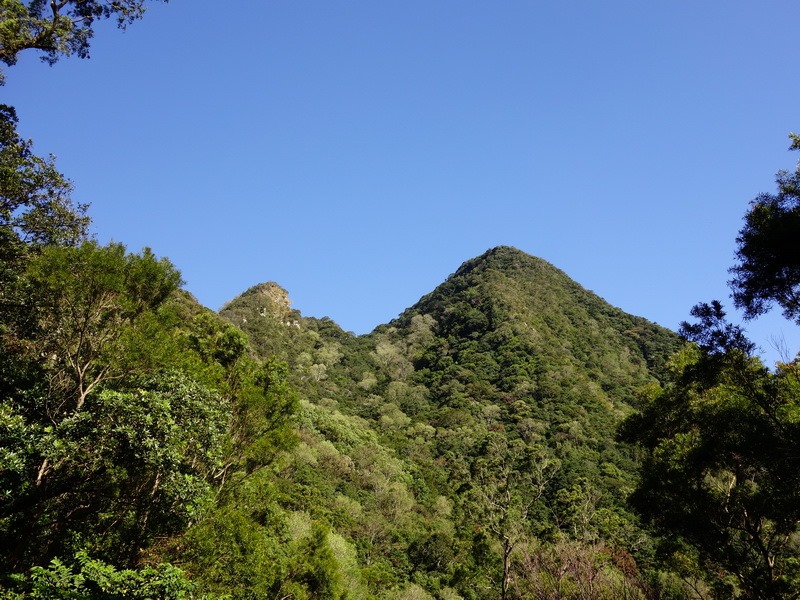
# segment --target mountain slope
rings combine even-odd
[[[431,451],[432,462],[444,465],[447,495],[474,484],[475,465],[481,461],[488,436],[501,436],[505,443],[519,443],[558,463],[558,471],[543,494],[551,514],[536,525],[551,536],[569,517],[556,515],[559,493],[579,485],[582,498],[591,504],[594,518],[601,509],[613,510],[628,523],[634,522],[624,509],[625,494],[633,486],[635,465],[629,454],[614,441],[617,425],[648,386],[654,386],[668,356],[680,345],[676,334],[611,306],[548,263],[509,247],[499,247],[463,264],[451,277],[390,324],[374,332],[378,346],[390,344],[414,366],[407,383],[427,390],[426,401],[401,402],[398,407],[413,418],[436,427],[436,439]],[[600,524],[584,524],[581,535],[598,536]]]
[[[617,425],[648,386],[656,386],[667,357],[680,343],[674,333],[612,307],[549,264],[510,247],[499,247],[463,264],[451,277],[390,323],[365,336],[350,335],[328,319],[305,318],[290,309],[286,293],[273,283],[255,286],[228,304],[221,314],[244,330],[263,359],[279,359],[289,365],[288,378],[302,397],[296,422],[299,445],[287,454],[271,481],[281,493],[274,496],[289,523],[321,524],[337,536],[339,553],[350,557],[344,578],[357,597],[387,597],[387,592],[421,588],[441,597],[485,598],[528,594],[544,563],[582,558],[581,573],[602,572],[609,586],[626,586],[633,598],[643,593],[645,579],[655,577],[647,537],[624,506],[635,479],[635,459],[614,440]]]

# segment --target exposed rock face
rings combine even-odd
[[[241,316],[239,320],[247,323],[247,317],[252,318],[254,313],[261,317],[270,317],[288,325],[294,325],[297,321],[298,316],[291,306],[291,302],[287,291],[275,282],[266,282],[255,285],[247,290],[221,310],[221,314],[240,312],[242,308],[248,307],[244,312],[249,313]]]
[[[291,312],[289,293],[275,282],[267,282],[256,285],[245,293],[257,294],[264,297],[268,301],[268,305],[273,309],[273,315],[278,316],[281,314],[285,315]]]

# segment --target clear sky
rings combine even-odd
[[[253,284],[274,280],[288,290],[294,306],[308,316],[329,316],[346,329],[362,334],[400,314],[467,260],[496,245],[511,245],[545,259],[616,306],[674,329],[696,302],[727,298],[736,235],[749,201],[760,192],[773,192],[775,171],[794,168],[800,155],[788,152],[788,132],[800,130],[796,0],[604,0],[541,1],[375,0],[175,0],[150,5],[146,17],[123,34],[110,23],[99,24],[88,62],[71,57],[50,68],[30,53],[8,70],[0,101],[17,106],[22,136],[34,138],[36,152],[57,154],[58,167],[76,183],[76,199],[90,202],[97,239],[123,241],[132,251],[148,246],[171,259],[183,273],[187,289],[214,310]],[[772,339],[784,337],[792,355],[800,346],[799,328],[776,317],[746,326],[771,361],[777,358]]]

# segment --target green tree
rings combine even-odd
[[[800,376],[800,361],[780,365],[771,373],[752,353],[755,347],[738,327],[727,322],[720,302],[698,305],[691,311],[697,322],[682,324],[681,334],[690,344],[672,358],[671,376],[665,387],[646,401],[641,413],[628,418],[621,431],[624,438],[641,444],[646,450],[641,480],[630,502],[644,518],[668,536],[684,572],[704,572],[719,597],[796,598],[800,593]],[[752,202],[738,239],[737,263],[731,270],[733,299],[749,319],[767,312],[775,301],[782,307],[785,317],[800,321],[800,168],[793,173],[778,173],[778,194],[762,194]],[[794,135],[792,149],[800,149],[800,138]]]
[[[220,469],[229,413],[219,394],[164,366],[159,374],[136,372],[137,361],[126,356],[137,331],[176,289],[181,277],[171,264],[151,253],[127,254],[119,243],[103,247],[88,242],[76,247],[52,245],[31,259],[20,285],[27,295],[28,321],[8,321],[0,361],[0,393],[4,397],[0,423],[0,478],[3,500],[0,506],[0,539],[5,564],[17,568],[78,547],[100,545],[107,554],[129,562],[156,532],[173,532],[188,523],[208,489],[206,479]]]
[[[31,331],[20,332],[36,355],[51,357],[46,363],[51,394],[49,417],[80,410],[89,393],[108,377],[120,377],[124,374],[116,371],[121,359],[119,343],[127,328],[134,326],[139,317],[159,306],[181,284],[180,273],[165,259],[157,259],[148,248],[140,255],[127,253],[123,244],[112,244],[102,247],[93,242],[87,242],[77,247],[49,247],[30,262],[24,282],[33,295],[27,304],[35,320]]]
[[[21,138],[15,129],[18,121],[14,108],[0,104],[0,309],[6,312],[14,306],[15,302],[9,286],[21,272],[25,257],[30,249],[52,244],[74,245],[86,238],[89,222],[85,205],[75,205],[71,199],[72,185],[56,168],[52,157],[44,158],[35,155],[32,150],[32,143]]]
[[[642,414],[629,418],[623,429],[625,439],[641,443],[648,450],[638,488],[630,499],[635,509],[649,522],[670,535],[677,534],[697,550],[700,567],[705,570],[722,597],[740,592],[749,598],[791,598],[800,593],[800,550],[796,542],[800,529],[800,427],[797,417],[800,399],[796,383],[797,365],[788,365],[772,375],[758,360],[737,349],[714,353],[690,345],[674,358],[673,380],[643,408]]]
[[[502,561],[502,573],[499,586],[500,598],[504,600],[508,597],[512,571],[512,554],[518,545],[530,532],[529,520],[533,515],[537,502],[543,499],[548,486],[559,468],[559,463],[548,455],[547,451],[541,448],[527,446],[520,440],[510,441],[506,436],[489,433],[484,440],[480,454],[472,466],[472,482],[470,492],[471,507],[470,512],[474,520],[491,535],[500,546]]]
[[[309,536],[300,543],[297,556],[290,567],[280,588],[279,597],[288,597],[312,600],[337,600],[346,596],[346,590],[343,584],[343,577],[335,556],[330,547],[329,538],[330,534],[326,527],[314,522]]]
[[[85,238],[89,220],[85,213],[86,205],[75,205],[71,199],[72,185],[55,167],[53,157],[43,158],[33,154],[31,141],[22,139],[16,130],[18,121],[15,108],[0,104],[0,225],[5,243],[12,239],[31,244],[73,244]]]
[[[93,28],[96,21],[115,17],[119,27],[124,28],[145,13],[145,0],[50,0],[31,0],[24,2],[17,0],[0,0],[0,60],[10,67],[16,64],[19,52],[33,48],[43,53],[42,59],[51,64],[57,62],[61,56],[77,55],[82,58],[88,58],[90,42],[94,32]],[[0,85],[3,81],[3,75],[0,71]]]
[[[736,255],[738,262],[730,271],[735,277],[730,281],[736,306],[744,309],[747,318],[752,318],[766,313],[774,301],[782,308],[784,316],[800,325],[800,230],[800,165],[794,172],[782,171],[777,174],[777,194],[761,194],[753,200],[745,217],[745,223],[737,238],[738,249]],[[800,137],[793,136],[792,149],[800,150]]]
[[[22,597],[46,600],[85,598],[100,598],[111,599],[120,598],[144,600],[154,598],[166,600],[178,600],[193,597],[194,585],[188,581],[182,571],[168,564],[146,567],[140,570],[118,569],[100,560],[92,558],[85,552],[78,552],[73,565],[68,565],[58,559],[53,559],[47,567],[36,566],[28,574],[16,577],[13,585],[8,592],[7,598]]]

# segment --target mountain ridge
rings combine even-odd
[[[595,296],[599,301],[608,302],[594,292],[583,287],[565,272],[546,260],[527,253],[513,246],[499,245],[490,248],[478,256],[466,260],[440,284],[433,290],[421,296],[419,300],[385,323],[378,324],[369,332],[353,335],[357,337],[368,336],[381,328],[393,325],[402,320],[404,314],[427,299],[452,278],[478,273],[491,269],[503,270],[507,271],[509,267],[520,271],[526,264],[561,279],[566,285]],[[224,314],[242,298],[253,295],[261,295],[272,299],[274,305],[281,308],[280,312],[290,313],[294,316],[302,318],[335,321],[328,316],[305,316],[297,309],[292,308],[289,292],[277,282],[269,280],[251,286],[228,301],[217,312]],[[652,325],[668,330],[670,329],[644,317],[625,313]],[[624,312],[620,309],[608,304],[617,310]]]

